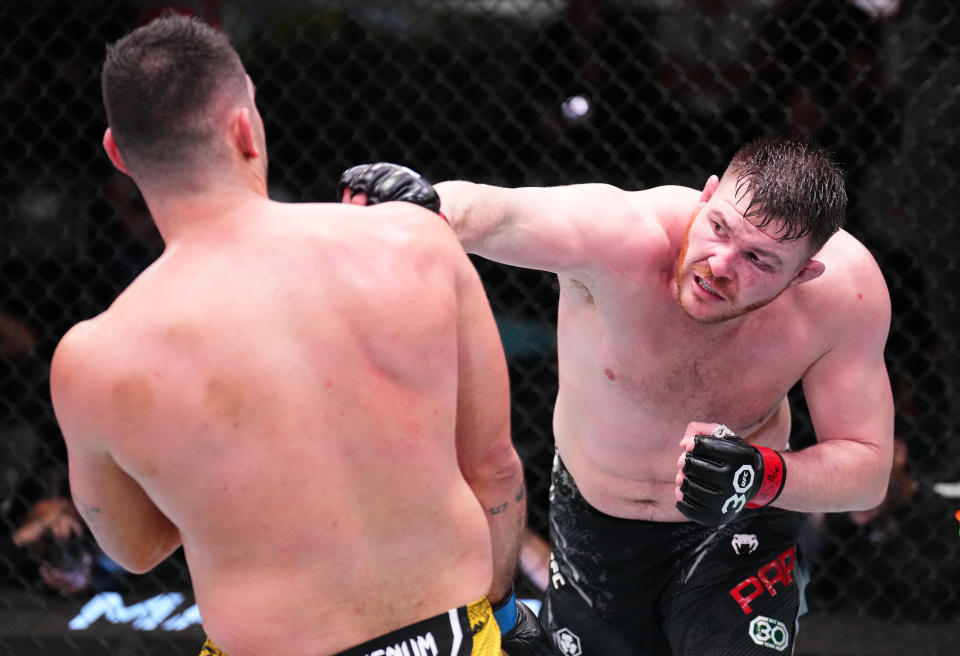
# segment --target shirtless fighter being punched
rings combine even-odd
[[[841,170],[823,151],[795,140],[770,137],[751,142],[736,153],[722,178],[711,176],[701,191],[672,185],[631,192],[603,184],[509,189],[457,181],[437,184],[438,206],[468,252],[511,265],[554,272],[559,276],[558,341],[559,388],[553,422],[557,450],[551,494],[552,580],[541,617],[562,653],[596,656],[643,655],[768,654],[793,649],[802,597],[802,570],[795,544],[804,511],[870,509],[884,498],[892,456],[892,397],[883,354],[890,321],[890,301],[883,277],[868,250],[841,227],[847,202]],[[346,201],[361,191],[374,201],[423,199],[428,183],[387,163],[348,169],[341,181]],[[786,394],[801,380],[818,443],[794,452],[787,446],[792,421]]]
[[[182,545],[208,640],[202,653],[253,656],[410,653],[500,656],[502,640],[510,656],[541,654],[523,640],[533,621],[509,601],[525,513],[523,469],[510,440],[508,380],[504,355],[482,285],[455,236],[433,213],[403,202],[373,208],[272,202],[267,195],[266,143],[252,83],[225,35],[194,19],[166,15],[134,31],[109,47],[102,78],[109,126],[103,140],[109,159],[138,184],[167,248],[103,313],[72,328],[56,349],[51,372],[52,401],[68,448],[72,496],[104,552],[131,572],[146,572]]]

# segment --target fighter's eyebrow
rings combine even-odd
[[[778,265],[782,264],[781,258],[775,253],[766,249],[748,244],[744,249],[771,260]],[[732,233],[723,213],[716,211],[710,212],[710,218],[720,223],[727,233]]]

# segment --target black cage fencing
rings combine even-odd
[[[846,172],[851,200],[847,226],[877,257],[892,293],[894,318],[886,356],[895,393],[897,453],[887,500],[875,511],[811,515],[802,546],[812,564],[808,617],[801,621],[798,654],[960,654],[960,417],[960,218],[955,208],[960,179],[960,6],[952,0],[440,0],[111,2],[8,0],[0,6],[0,322],[0,654],[194,654],[201,634],[185,568],[179,556],[143,577],[125,574],[101,554],[89,538],[65,542],[30,533],[37,518],[69,510],[64,448],[50,406],[46,376],[53,347],[69,326],[98,312],[161,251],[161,241],[133,184],[113,169],[99,145],[106,124],[98,91],[104,45],[171,6],[202,17],[228,32],[255,82],[270,144],[271,195],[284,201],[334,200],[339,173],[352,164],[383,160],[405,163],[435,181],[458,178],[511,186],[603,181],[633,190],[668,183],[700,187],[746,139],[769,131],[807,135],[834,152]],[[556,387],[555,330],[556,290],[553,276],[475,259],[497,315],[510,365],[515,442],[524,459],[530,492],[530,527],[546,536],[546,500],[552,454],[551,413]],[[810,439],[800,391],[796,390],[795,439]]]

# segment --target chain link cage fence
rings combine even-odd
[[[123,573],[88,538],[64,542],[37,527],[70,511],[64,447],[50,408],[46,374],[54,345],[71,324],[100,312],[162,249],[146,208],[131,182],[112,168],[99,145],[106,124],[98,88],[105,45],[170,6],[199,16],[227,31],[255,81],[270,143],[271,196],[290,201],[334,200],[339,172],[356,163],[384,160],[405,163],[435,181],[458,178],[511,186],[603,181],[634,190],[666,183],[699,186],[748,138],[767,132],[793,132],[810,137],[835,153],[847,173],[851,201],[847,227],[870,248],[887,276],[895,313],[886,356],[895,393],[897,450],[888,499],[874,512],[811,515],[802,545],[812,565],[808,616],[801,621],[798,654],[960,654],[960,542],[957,509],[960,350],[955,326],[960,322],[960,227],[954,209],[960,165],[960,6],[952,0],[520,0],[195,1],[182,3],[8,0],[0,5],[0,147],[4,173],[0,181],[0,388],[0,532],[0,654],[194,654],[203,638],[185,567],[179,555],[142,577]],[[556,371],[554,334],[557,293],[553,276],[476,260],[501,327],[512,379],[515,442],[524,460],[530,492],[530,528],[545,537]],[[796,390],[794,443],[813,439]]]

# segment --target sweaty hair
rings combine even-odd
[[[787,137],[764,137],[746,144],[733,157],[726,174],[735,176],[737,200],[752,192],[752,197],[744,214],[746,218],[759,217],[758,227],[763,228],[772,223],[779,223],[782,231],[777,238],[781,241],[797,240],[809,235],[812,254],[818,251],[844,224],[847,201],[843,172],[825,151],[801,140]]]
[[[168,12],[108,46],[102,72],[102,92],[109,125],[127,166],[143,175],[177,171],[195,165],[201,157],[216,154],[215,126],[218,113],[228,107],[225,102],[244,102],[247,92],[247,77],[241,61],[225,35],[197,19]]]

